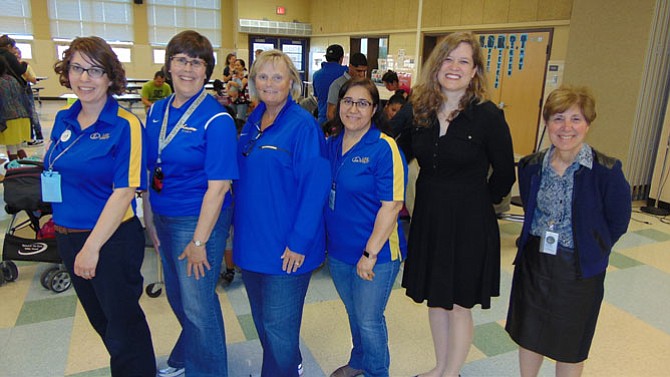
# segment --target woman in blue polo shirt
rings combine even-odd
[[[168,300],[182,327],[182,331],[167,361],[167,367],[159,370],[159,376],[170,377],[184,374],[195,376],[227,376],[227,358],[223,319],[216,288],[232,214],[230,188],[232,180],[238,177],[236,154],[236,130],[233,119],[216,100],[205,92],[204,86],[212,74],[215,64],[213,49],[207,38],[194,31],[188,30],[175,35],[166,46],[166,68],[174,86],[174,95],[153,104],[147,119],[147,154],[150,177],[150,188],[144,206],[147,229],[162,258]]]
[[[327,150],[331,167],[332,181],[328,205],[325,214],[327,237],[328,261],[333,282],[346,308],[348,314],[353,346],[348,363],[334,371],[333,376],[388,376],[390,361],[388,347],[388,335],[384,315],[384,311],[406,250],[406,242],[397,218],[403,204],[407,169],[404,159],[393,139],[380,131],[375,124],[378,118],[379,94],[375,85],[370,79],[351,79],[340,89],[337,115],[334,120],[338,133],[327,140]]]
[[[135,215],[135,192],[146,188],[145,155],[142,124],[137,117],[119,105],[112,95],[122,93],[125,88],[125,73],[122,65],[109,45],[99,37],[75,38],[54,68],[60,83],[74,92],[79,99],[72,106],[57,113],[44,161],[45,171],[42,178],[43,199],[52,203],[59,252],[69,272],[78,297],[92,325],[101,337],[110,355],[110,367],[113,376],[155,376],[156,368],[153,348],[148,325],[139,303],[143,281],[140,271],[144,255],[144,232],[141,224]]]
[[[262,377],[297,377],[301,361],[299,346],[299,335],[303,306],[311,274],[325,259],[325,234],[323,211],[326,202],[330,175],[325,154],[325,139],[313,116],[299,106],[292,98],[301,92],[301,77],[287,54],[272,49],[259,55],[251,69],[249,83],[252,96],[260,100],[259,104],[249,117],[240,135],[238,150],[240,177],[233,185],[236,197],[234,224],[234,261],[243,271],[242,276],[250,303],[252,314],[263,350]]]

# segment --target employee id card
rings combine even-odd
[[[61,185],[61,178],[59,173],[54,171],[43,171],[41,174],[41,178],[42,200],[45,202],[60,203],[62,202]]]
[[[547,230],[542,237],[542,241],[540,247],[540,252],[547,254],[553,255],[557,255],[557,250],[559,237],[558,233]]]

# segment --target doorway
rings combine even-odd
[[[266,50],[277,49],[287,54],[294,64],[300,75],[302,81],[305,81],[308,73],[307,68],[309,45],[308,39],[302,38],[274,37],[272,36],[249,36],[250,67],[255,58],[254,52],[259,49]]]

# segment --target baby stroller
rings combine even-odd
[[[61,262],[56,243],[53,222],[50,217],[52,211],[49,203],[44,203],[41,199],[41,183],[40,176],[43,169],[42,161],[24,160],[18,160],[18,167],[13,168],[9,164],[3,183],[4,187],[5,211],[12,216],[5,234],[1,262],[2,275],[0,279],[0,285],[6,281],[10,282],[18,279],[18,269],[14,261],[30,261],[55,263],[60,265],[47,269],[42,275],[40,280],[43,287],[57,293],[65,292],[71,285],[71,277]]]

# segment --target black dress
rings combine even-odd
[[[499,202],[510,190],[515,179],[513,150],[510,132],[502,112],[491,101],[479,105],[472,103],[453,120],[444,136],[439,137],[439,121],[435,118],[431,127],[414,127],[411,133],[411,146],[421,168],[416,185],[416,197],[408,244],[408,254],[404,269],[402,285],[406,288],[406,294],[418,303],[428,300],[428,307],[453,308],[453,303],[468,309],[479,303],[485,309],[490,307],[490,297],[499,295],[500,265],[500,236],[493,205]]]

